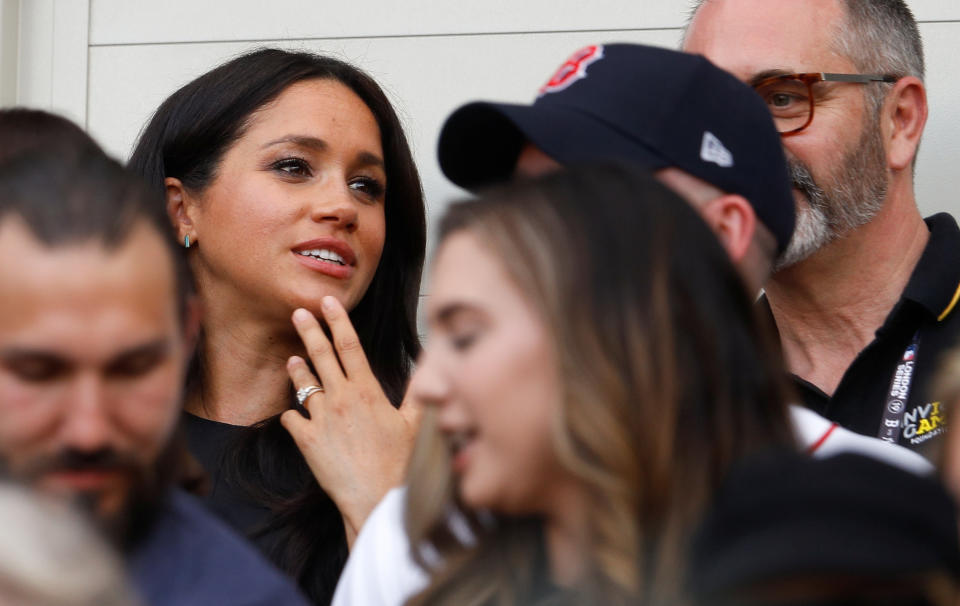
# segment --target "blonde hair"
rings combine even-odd
[[[118,557],[93,530],[88,520],[62,502],[30,492],[25,488],[0,482],[0,519],[4,521],[3,539],[0,543],[0,603],[36,606],[134,606],[139,604],[128,585],[123,566]]]
[[[749,298],[735,269],[695,210],[650,176],[617,165],[552,175],[452,206],[443,220],[440,239],[466,229],[489,248],[542,317],[554,340],[564,396],[551,438],[561,464],[582,483],[589,504],[586,578],[557,602],[617,604],[670,601],[680,592],[688,537],[726,468],[741,456],[770,446],[791,445],[781,373],[753,316]],[[497,516],[487,521],[458,504],[446,446],[427,414],[411,464],[406,523],[412,546],[429,546],[441,556],[432,568],[433,583],[409,604],[532,604],[549,588],[538,520]],[[476,540],[465,546],[448,527],[450,512],[462,513]]]

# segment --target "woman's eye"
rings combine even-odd
[[[293,157],[278,160],[271,165],[272,169],[293,177],[308,177],[312,175],[310,165],[304,159]]]
[[[474,344],[477,338],[477,333],[473,332],[456,335],[451,336],[450,341],[454,350],[459,351],[464,351]]]
[[[379,199],[385,194],[385,186],[377,179],[366,177],[360,177],[349,182],[349,187],[354,190],[362,193],[372,199]]]

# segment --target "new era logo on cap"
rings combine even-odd
[[[718,138],[709,131],[705,131],[702,140],[700,154],[701,159],[707,162],[712,162],[724,168],[728,168],[734,166],[734,161],[732,153],[726,148]]]

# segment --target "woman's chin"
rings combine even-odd
[[[307,290],[301,289],[301,290],[289,293],[283,298],[284,304],[283,314],[288,321],[294,310],[301,308],[306,309],[319,318],[322,316],[322,299],[327,296],[332,296],[342,303],[344,302],[344,294],[340,291],[332,289],[313,289]]]
[[[351,292],[346,292],[342,289],[330,288],[320,288],[293,293],[289,300],[291,305],[290,312],[298,308],[304,308],[310,311],[315,315],[319,317],[322,309],[321,305],[324,297],[328,296],[332,296],[343,306],[348,310],[352,310],[362,297]]]

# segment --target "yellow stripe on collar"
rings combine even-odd
[[[949,304],[944,310],[937,318],[938,322],[942,321],[949,315],[956,305],[960,296],[960,285],[959,283],[957,289],[955,292],[952,299]]]

